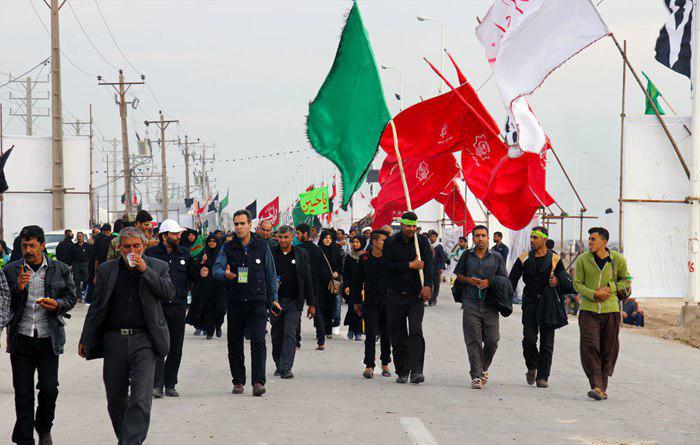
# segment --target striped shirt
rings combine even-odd
[[[25,270],[29,270],[31,274],[29,282],[27,286],[28,292],[28,296],[22,318],[19,324],[19,334],[31,337],[36,333],[38,338],[45,338],[51,336],[47,316],[47,311],[38,304],[36,300],[45,297],[45,276],[48,268],[48,264],[45,257],[42,254],[43,263],[35,273],[25,261]]]

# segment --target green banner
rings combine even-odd
[[[320,187],[322,188],[317,188],[299,195],[301,209],[304,214],[309,215],[321,215],[330,212],[330,204],[328,191],[328,187]]]

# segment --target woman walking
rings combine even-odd
[[[193,325],[197,330],[204,331],[208,339],[212,339],[214,335],[221,337],[222,333],[221,328],[223,323],[226,310],[226,305],[225,296],[223,292],[223,284],[214,278],[212,273],[198,283],[193,292],[193,301],[188,314],[187,322]],[[199,261],[202,266],[211,270],[221,247],[220,242],[213,233],[207,237],[205,241],[205,248]]]
[[[351,340],[361,341],[363,330],[362,318],[354,311],[354,304],[362,304],[361,295],[359,295],[360,301],[353,301],[352,295],[350,291],[350,287],[353,280],[354,275],[357,271],[358,263],[361,255],[365,253],[364,246],[364,237],[355,236],[351,239],[350,244],[351,249],[345,257],[343,268],[343,294],[348,307],[344,321],[344,325],[348,326],[348,331],[347,338]]]
[[[320,276],[319,303],[320,308],[324,322],[324,331],[327,338],[332,338],[332,321],[336,306],[336,303],[341,286],[342,262],[340,250],[334,239],[334,232],[325,229],[321,234],[318,244],[323,254],[323,259]]]

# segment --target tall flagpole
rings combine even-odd
[[[700,88],[700,58],[698,54],[698,43],[700,43],[700,18],[696,13],[698,7],[693,7],[693,35],[691,76],[692,84],[692,119],[690,180],[692,188],[692,195],[689,200],[691,207],[691,229],[689,243],[689,259],[688,263],[689,277],[689,298],[700,303],[700,273],[697,269],[700,264],[700,146],[700,97],[698,97],[698,88]]]
[[[388,123],[391,125],[394,144],[395,153],[397,160],[405,196],[406,203],[408,211],[413,211],[406,179],[401,156],[398,143],[397,132],[393,119]],[[419,247],[418,236],[420,236],[416,233],[413,238],[418,261],[422,260]],[[421,287],[425,286],[424,271],[419,268],[419,274],[421,282]]]

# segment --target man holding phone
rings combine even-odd
[[[51,432],[58,393],[58,373],[59,355],[63,353],[66,338],[64,317],[70,318],[69,312],[76,303],[75,285],[69,267],[44,255],[45,241],[43,228],[34,225],[24,227],[20,232],[22,259],[10,263],[3,269],[10,289],[12,318],[9,323],[8,334],[8,350],[12,367],[15,398],[16,421],[11,440],[18,444],[34,443],[33,430],[37,430],[40,445],[52,444]],[[34,373],[38,374],[38,402],[35,415],[34,396]]]
[[[296,340],[297,328],[300,323],[303,306],[305,300],[308,306],[308,317],[313,318],[315,314],[316,300],[315,283],[312,278],[308,253],[303,248],[292,246],[294,231],[290,226],[284,225],[277,229],[277,238],[278,244],[272,250],[279,286],[278,295],[281,312],[274,305],[271,309],[271,324],[272,356],[276,366],[275,375],[279,375],[284,379],[290,379],[294,377],[292,370],[296,349]]]

